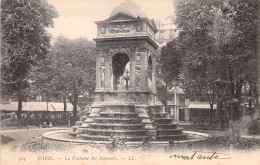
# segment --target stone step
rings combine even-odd
[[[86,129],[85,131],[84,129],[84,134],[92,135],[107,136],[115,135],[130,136],[137,136],[146,135],[146,131],[147,132],[145,129],[139,130],[120,130],[104,129]]]
[[[100,112],[100,117],[121,117],[134,118],[138,117],[138,114],[136,113],[126,112],[128,113],[116,113],[118,112],[112,113],[106,113],[102,112],[101,114]]]
[[[155,113],[160,114],[167,113],[165,111],[156,109],[149,109],[148,112],[148,114],[157,114]]]
[[[123,129],[128,130],[139,129],[143,129],[145,125],[146,124],[114,124],[108,123],[110,124],[104,123],[105,124],[101,123],[89,123],[89,127],[95,129],[112,129],[110,128],[117,129]]]
[[[144,129],[142,130],[119,130],[105,129],[86,129],[86,131],[95,132],[104,132],[119,133],[134,132],[145,132],[148,131]]]
[[[171,118],[165,118],[159,117],[161,118],[150,118],[153,120],[174,120]]]
[[[169,113],[163,112],[154,112],[152,113],[147,113],[150,115],[160,115],[167,114]]]
[[[158,132],[173,131],[182,131],[183,129],[184,128],[179,128],[179,127],[175,129],[157,129]]]
[[[100,112],[100,114],[108,114],[121,115],[129,115],[127,114],[132,115],[138,114],[134,112],[121,112],[123,113],[117,112]]]
[[[103,141],[107,141],[112,137],[110,136],[97,136],[91,135],[81,134],[81,136],[83,139],[92,140]],[[128,141],[142,141],[144,139],[149,139],[149,136],[145,136],[147,135],[143,136],[130,136],[124,137],[126,136],[121,136],[122,139],[126,139]]]
[[[154,126],[158,129],[176,129],[178,127],[178,123],[174,123],[172,124],[154,124]]]
[[[99,120],[141,120],[141,118],[135,117],[130,117],[132,118],[128,117],[124,117],[120,116],[122,117],[98,117],[94,118],[94,120],[98,119]]]
[[[125,124],[129,123],[127,124],[133,124],[137,123],[136,124],[141,122],[141,119],[139,118],[94,118],[94,123],[108,123],[106,124],[111,123]]]

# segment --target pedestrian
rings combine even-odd
[[[25,118],[25,124],[28,131],[29,128],[29,115],[26,115]]]
[[[52,122],[50,122],[49,127],[50,129],[52,126]]]

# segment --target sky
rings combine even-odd
[[[56,9],[58,11],[59,17],[54,20],[54,28],[49,28],[48,32],[52,34],[54,38],[62,34],[64,37],[71,38],[85,37],[91,40],[96,37],[97,32],[96,27],[95,21],[100,21],[104,20],[108,18],[113,9],[121,3],[126,0],[48,0],[48,3],[52,4]],[[172,0],[131,0],[135,3],[141,7],[149,19],[155,18],[153,19],[159,18],[163,19],[170,15],[172,15],[174,11],[172,3]]]

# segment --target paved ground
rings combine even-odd
[[[175,148],[169,148],[169,147],[156,149],[155,154],[148,152],[139,152],[141,148],[120,151],[107,154],[102,154],[109,150],[104,146],[96,146],[91,144],[85,145],[74,144],[47,140],[41,141],[41,137],[42,133],[55,130],[62,129],[68,129],[68,127],[40,128],[33,127],[28,130],[25,128],[20,129],[2,130],[1,131],[2,142],[1,149],[2,160],[10,162],[9,164],[36,164],[47,164],[51,162],[51,164],[76,164],[80,161],[65,161],[64,154],[66,158],[67,157],[79,156],[82,157],[91,157],[93,156],[104,157],[104,155],[114,156],[118,158],[123,157],[126,161],[130,154],[134,156],[136,160],[146,160],[150,161],[150,158],[156,157],[157,153],[162,155],[162,160],[174,161],[169,159],[169,155],[173,153],[179,153],[181,154],[188,149],[184,149],[177,145],[173,146]],[[50,161],[47,162],[39,160],[39,156],[46,155],[44,154],[51,155],[55,159],[57,163]],[[212,135],[224,135],[228,133],[228,131],[214,131],[196,130],[199,132],[206,132]],[[25,158],[27,162],[19,162],[19,159],[21,156]],[[196,146],[194,143],[193,150],[189,149],[190,152],[192,152]],[[204,151],[204,148],[199,148],[198,147],[199,151]],[[79,162],[84,165],[86,162],[86,161]],[[47,143],[47,150],[44,149],[44,147]],[[235,156],[233,154],[232,157],[234,160]],[[87,162],[89,165],[92,160]],[[44,145],[43,147],[39,147],[39,145]],[[242,156],[237,156],[235,157],[240,158]],[[16,146],[16,148],[12,148],[12,146]],[[10,153],[8,149],[12,150]],[[22,152],[24,151],[30,151],[28,152]],[[123,154],[120,157],[119,154]],[[25,148],[27,150],[22,150]],[[212,153],[216,152],[214,150]],[[36,148],[36,150],[33,149]]]
[[[17,129],[5,130],[1,130],[1,140],[2,144],[14,145],[20,145],[25,143],[29,140],[33,139],[34,137],[37,138],[41,137],[42,133],[53,130],[64,129],[69,129],[65,127],[55,127],[53,128],[31,128],[27,129],[25,128]],[[9,139],[9,141],[3,141],[5,137]]]

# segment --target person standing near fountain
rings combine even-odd
[[[105,76],[105,67],[103,66],[100,67],[101,77],[101,88],[104,88]]]

